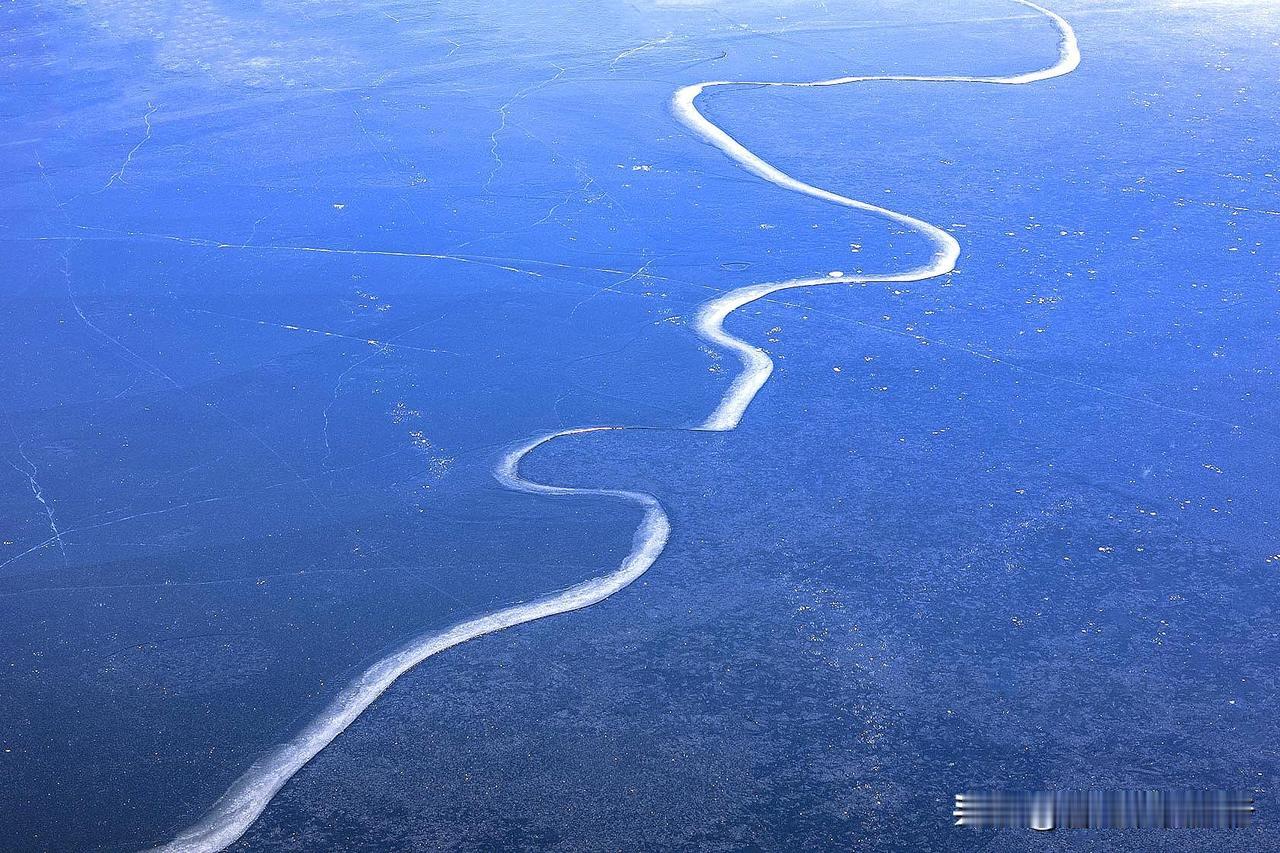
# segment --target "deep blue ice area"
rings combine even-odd
[[[490,2],[44,0],[5,4],[0,86],[0,746],[0,850],[135,850],[166,840],[196,819],[257,757],[298,730],[355,675],[408,638],[606,573],[627,553],[640,511],[604,498],[556,499],[503,491],[490,472],[506,447],[545,431],[594,423],[663,427],[558,440],[526,460],[528,476],[547,483],[647,490],[664,502],[675,531],[665,553],[641,581],[600,605],[468,643],[419,666],[289,784],[235,850],[424,849],[1264,850],[1280,847],[1276,825],[1280,410],[1280,251],[1279,14],[1265,2],[1065,2],[1084,60],[1073,75],[1025,86],[871,83],[820,89],[717,88],[699,102],[707,116],[769,162],[807,182],[937,223],[962,243],[956,273],[914,285],[837,285],[778,294],[730,316],[726,329],[772,354],[776,372],[735,433],[684,433],[714,408],[739,366],[692,331],[697,305],[726,289],[808,275],[900,270],[925,261],[932,247],[883,219],[795,195],[744,172],[670,115],[672,92],[697,80],[811,80],[843,74],[1013,74],[1053,63],[1056,33],[1043,17],[1009,2]],[[1253,790],[1259,821],[1241,833],[982,835],[950,827],[951,795],[967,788],[1183,787]]]

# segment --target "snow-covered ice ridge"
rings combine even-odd
[[[527,603],[518,604],[415,639],[368,668],[297,735],[254,762],[198,822],[155,850],[167,853],[210,853],[224,849],[243,835],[287,781],[340,734],[404,673],[436,654],[468,640],[520,624],[590,606],[612,596],[645,573],[663,551],[670,532],[669,519],[655,496],[637,491],[556,486],[529,481],[518,472],[522,458],[552,440],[588,433],[632,429],[625,426],[588,426],[543,434],[507,451],[494,470],[496,480],[511,490],[539,495],[611,497],[640,506],[645,511],[628,555],[613,571]],[[873,81],[1018,85],[1037,82],[1068,74],[1080,64],[1080,54],[1074,29],[1061,16],[1029,0],[1012,0],[1045,15],[1059,32],[1058,60],[1044,69],[1007,76],[927,76],[905,75],[849,76],[811,82],[712,81],[681,87],[673,98],[673,112],[687,127],[750,172],[780,187],[842,206],[880,215],[928,238],[936,248],[931,260],[920,267],[893,274],[853,276],[835,273],[746,286],[724,294],[701,305],[695,327],[704,340],[736,353],[743,367],[712,413],[692,431],[729,431],[737,427],[750,404],[770,376],[774,364],[764,351],[728,334],[722,326],[727,316],[738,308],[782,290],[836,283],[912,282],[951,273],[960,254],[960,244],[946,231],[922,219],[838,194],[795,179],[753,153],[696,109],[697,96],[716,86],[823,87]]]

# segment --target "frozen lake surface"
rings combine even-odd
[[[1068,2],[1051,13],[1012,0],[828,2],[473,3],[85,1],[6,6],[0,305],[0,847],[6,850],[139,850],[188,834],[192,849],[282,850],[501,849],[1203,850],[1203,833],[978,834],[949,825],[953,793],[970,788],[1242,788],[1258,798],[1254,828],[1211,836],[1215,850],[1276,848],[1278,600],[1280,213],[1277,52],[1280,15],[1269,2]],[[706,81],[815,82],[860,77],[823,87],[695,86]]]

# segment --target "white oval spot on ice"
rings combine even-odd
[[[834,278],[841,278],[845,275],[843,271],[835,270],[837,271],[832,271],[828,273],[829,277]]]

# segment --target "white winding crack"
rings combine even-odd
[[[541,435],[509,451],[495,468],[497,482],[514,491],[541,495],[615,498],[642,507],[644,514],[628,555],[614,571],[528,603],[519,604],[416,639],[369,668],[294,738],[263,756],[241,776],[200,821],[157,850],[173,853],[206,853],[221,850],[242,836],[286,782],[334,739],[403,674],[431,656],[468,640],[527,622],[584,608],[608,598],[640,577],[660,555],[670,534],[670,523],[656,496],[636,491],[546,485],[526,479],[519,472],[520,461],[533,450],[559,438],[597,432],[631,429],[623,426],[595,426],[563,430]],[[1058,61],[1043,69],[1010,76],[852,76],[809,82],[715,81],[686,86],[677,91],[673,103],[675,114],[689,128],[747,170],[777,186],[846,207],[878,214],[930,239],[936,249],[929,263],[901,273],[852,277],[836,274],[746,286],[704,303],[695,323],[701,337],[736,354],[744,367],[716,408],[695,431],[721,432],[734,430],[774,368],[768,354],[723,330],[724,319],[736,309],[781,290],[835,283],[906,282],[932,278],[952,272],[961,250],[957,241],[943,229],[915,217],[837,194],[793,178],[757,156],[697,110],[696,98],[709,88],[747,85],[757,87],[822,87],[869,81],[940,82],[1021,85],[1069,74],[1081,62],[1076,37],[1067,20],[1030,0],[1013,0],[1046,16],[1060,33]]]

